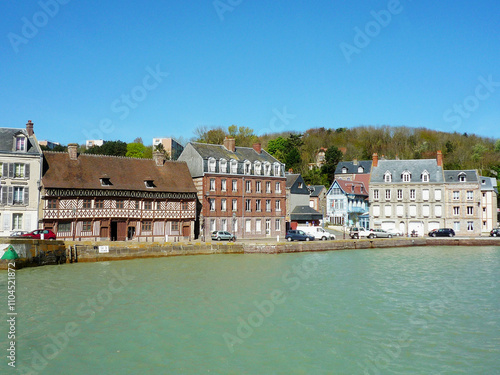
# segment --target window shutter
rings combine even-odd
[[[10,186],[8,188],[8,204],[11,205],[13,204],[13,188],[14,187]]]
[[[1,193],[1,203],[2,205],[6,205],[7,203],[7,188],[6,186],[2,186],[0,191]]]
[[[13,178],[14,176],[14,165],[13,163],[9,163],[9,172],[8,176],[9,178]]]
[[[29,189],[30,188],[26,187],[24,189],[24,203],[25,205],[29,205]]]
[[[3,163],[2,178],[7,178],[8,176],[8,163]]]
[[[30,177],[30,164],[25,164],[25,178],[29,179]]]

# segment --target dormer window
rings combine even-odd
[[[342,173],[345,174],[349,171],[348,170],[347,167],[342,167]]]
[[[145,183],[146,188],[152,188],[157,187],[154,184],[153,180],[146,180],[144,181]]]
[[[459,182],[466,182],[466,173],[462,172],[458,175],[458,178]]]
[[[254,174],[259,175],[261,175],[262,167],[262,166],[261,162],[257,161],[256,161],[254,165]]]
[[[279,163],[275,163],[274,166],[274,176],[279,176],[280,174],[280,165]]]
[[[424,171],[421,176],[422,183],[423,182],[429,182],[429,173],[426,171]]]
[[[231,160],[231,173],[233,174],[237,174],[237,171],[238,163],[235,159]]]
[[[358,169],[358,173],[364,173],[364,168],[361,166],[359,166]]]
[[[215,158],[209,158],[208,163],[208,171],[211,172],[215,172],[216,170],[216,162]]]
[[[264,173],[266,176],[270,176],[271,172],[271,164],[268,162],[267,161],[264,165]]]
[[[220,167],[220,172],[223,173],[227,173],[227,160],[225,159],[220,159],[219,163]]]
[[[401,176],[402,177],[402,181],[405,182],[410,182],[411,180],[411,173],[408,171],[404,171]]]
[[[101,185],[102,186],[112,186],[112,184],[110,180],[110,178],[102,178],[100,179]]]
[[[251,173],[251,162],[247,160],[244,163],[244,173],[248,175]]]
[[[22,136],[17,136],[16,139],[16,151],[26,151],[26,137]]]
[[[386,171],[384,175],[384,182],[392,182],[392,176],[390,172],[388,171]]]

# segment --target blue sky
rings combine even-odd
[[[114,1],[43,0],[24,2],[3,1],[0,46],[0,127],[23,127],[28,120],[34,121],[36,137],[66,144],[93,139],[132,141],[141,136],[146,144],[151,144],[153,137],[173,136],[189,139],[197,127],[239,125],[253,128],[257,134],[286,130],[303,131],[312,127],[352,127],[360,125],[403,125],[469,133],[499,138],[500,123],[500,2],[491,0],[475,2],[461,0],[453,1],[407,0],[369,1],[217,0],[120,2]]]

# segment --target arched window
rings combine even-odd
[[[220,159],[219,164],[220,171],[218,172],[223,173],[227,173],[227,160],[225,159]]]
[[[364,173],[364,168],[361,166],[359,166],[358,169],[358,173]]]
[[[384,175],[384,182],[392,182],[392,174],[388,171],[386,171]]]
[[[347,167],[342,167],[342,173],[344,174],[348,172]]]
[[[262,173],[262,165],[260,161],[256,161],[254,164],[254,174],[257,175],[261,175]]]
[[[271,164],[268,162],[267,161],[264,165],[264,173],[266,176],[270,176],[271,172]]]
[[[428,173],[425,169],[422,173],[421,178],[422,182],[429,182],[429,171]]]
[[[458,179],[461,182],[466,182],[466,174],[465,172],[461,172],[460,174],[459,172]]]
[[[208,171],[211,172],[215,172],[216,170],[216,159],[212,157],[211,156],[208,160]]]
[[[274,176],[280,176],[280,164],[278,163],[274,163]]]
[[[405,182],[410,182],[411,180],[411,173],[408,171],[404,171],[401,176],[402,177],[402,181]]]
[[[236,174],[238,173],[237,170],[238,164],[237,160],[233,159],[231,161],[231,172],[232,174]]]
[[[244,174],[250,175],[249,174],[251,173],[251,162],[247,160],[245,160],[244,165]]]

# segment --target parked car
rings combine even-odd
[[[391,234],[393,236],[403,236],[404,234],[403,232],[395,228],[389,228],[391,229],[387,229],[386,232]]]
[[[316,240],[335,240],[335,235],[327,231],[323,228],[319,226],[299,226],[298,225],[297,230],[301,230],[303,231],[307,234],[314,236]]]
[[[11,232],[9,236],[12,237],[19,237],[24,236],[22,235],[29,233],[26,231],[14,231],[12,232]]]
[[[232,234],[230,232],[224,231],[213,231],[211,234],[211,239],[214,240],[220,241],[223,240],[236,241],[236,237]]]
[[[354,239],[358,239],[364,237],[369,238],[373,238],[376,236],[375,235],[371,229],[366,229],[362,227],[354,227],[350,229],[350,231],[349,236]]]
[[[393,236],[392,234],[382,229],[374,229],[372,230],[375,235],[376,238],[392,238]]]
[[[449,228],[439,228],[441,229],[436,229],[432,230],[429,232],[429,236],[434,237],[454,237],[455,235],[455,233],[453,229]]]
[[[56,239],[56,235],[52,230],[44,229],[39,229],[25,234],[21,236],[24,237],[28,237],[34,239],[42,239],[42,237],[46,240],[54,240]]]
[[[294,240],[301,241],[312,241],[316,238],[315,237],[309,234],[308,234],[301,230],[289,230],[286,234],[285,239],[288,241],[296,241]]]
[[[490,236],[491,236],[495,237],[500,236],[500,228],[494,228],[494,229],[490,231]]]

